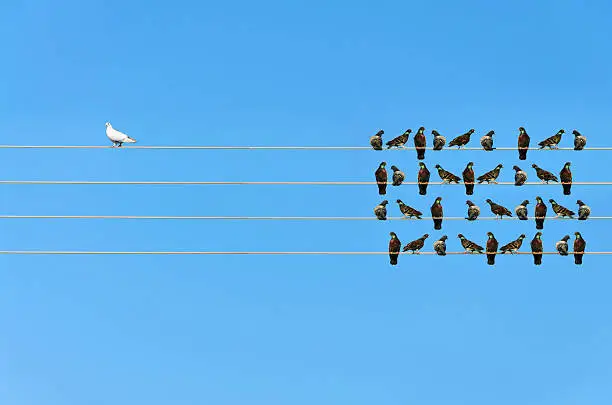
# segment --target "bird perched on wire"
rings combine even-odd
[[[479,253],[483,253],[483,247],[467,239],[462,233],[458,234],[458,238],[460,239],[462,246],[465,250],[465,253],[475,253],[475,252]]]
[[[438,171],[439,176],[443,182],[449,184],[453,182],[459,184],[460,178],[452,173],[445,170],[438,164],[436,164],[435,167]]]
[[[440,134],[435,130],[432,130],[431,132],[433,136],[433,150],[437,151],[442,150],[444,146],[446,143],[446,138]]]
[[[480,214],[480,208],[473,203],[472,201],[468,200],[467,199],[466,203],[468,206],[467,215],[466,219],[469,221],[473,221],[477,219]]]
[[[527,205],[529,204],[529,200],[524,200],[522,203],[515,208],[515,212],[519,220],[527,220],[528,218],[528,212]]]
[[[388,200],[383,200],[381,203],[374,208],[374,213],[378,220],[387,220],[387,212],[386,205],[388,204]]]
[[[441,230],[442,228],[443,214],[443,208],[441,204],[442,197],[437,197],[430,209],[434,225],[434,229],[437,230]]]
[[[404,252],[408,251],[412,251],[413,255],[414,253],[418,254],[420,249],[422,249],[425,241],[429,236],[428,234],[424,234],[422,237],[410,242],[403,247]]]
[[[412,218],[413,216],[417,218],[418,219],[423,219],[421,218],[422,214],[423,213],[405,204],[402,200],[398,199],[396,201],[402,214],[407,218]]]
[[[398,238],[396,234],[394,232],[390,232],[391,240],[390,238],[389,244],[388,251],[389,249],[390,264],[393,265],[397,265],[398,261],[398,257],[401,249],[401,242]]]
[[[474,186],[475,180],[475,175],[473,169],[474,162],[469,162],[468,163],[465,169],[463,170],[462,175],[466,191],[466,195],[473,195]]]
[[[497,179],[500,173],[501,168],[503,168],[503,164],[498,164],[494,169],[482,175],[477,178],[478,183],[480,184],[486,181],[489,185],[492,182],[496,184],[497,184]]]
[[[516,253],[520,248],[522,246],[522,242],[526,235],[522,234],[517,238],[517,239],[501,247],[500,250],[501,254],[506,254],[504,253],[509,252],[512,254]]]
[[[558,182],[558,181],[557,177],[550,172],[540,168],[540,167],[535,164],[532,164],[532,167],[536,170],[536,174],[538,178],[542,180],[543,182],[548,184],[550,180],[551,181]]]
[[[587,219],[591,212],[591,211],[590,207],[585,204],[582,200],[577,200],[577,203],[579,207],[578,212],[578,220],[585,220]]]
[[[571,193],[572,179],[572,173],[570,169],[571,163],[572,162],[566,162],[563,168],[560,172],[560,176],[559,177],[561,181],[563,189],[563,194],[566,195],[570,195]]]
[[[421,126],[418,130],[414,137],[414,143],[417,154],[417,159],[422,161],[425,157],[426,143],[426,138],[424,134],[425,128]]]
[[[486,244],[487,262],[488,265],[494,265],[495,263],[495,258],[497,253],[498,247],[498,242],[494,236],[495,235],[491,232],[487,232],[488,239]]]
[[[446,245],[447,235],[443,235],[440,239],[434,242],[433,246],[434,250],[437,254],[437,255],[444,256],[446,255]]]
[[[556,242],[555,247],[558,252],[561,256],[568,256],[569,247],[568,245],[568,241],[571,237],[569,235],[565,235],[560,241]]]
[[[586,137],[576,130],[571,131],[575,137],[574,140],[574,150],[583,150],[586,145],[587,140]]]
[[[386,142],[387,148],[388,149],[389,149],[393,147],[404,147],[406,142],[408,141],[409,136],[412,131],[411,129],[407,129],[402,135],[398,136],[390,141]]]
[[[549,201],[552,205],[552,209],[559,218],[565,217],[572,218],[575,213],[567,208],[559,204],[553,199],[549,199]]]
[[[374,150],[383,150],[382,146],[383,142],[382,135],[384,134],[384,130],[379,130],[376,134],[370,137],[370,144]]]
[[[123,143],[136,143],[137,141],[126,134],[117,130],[113,128],[110,122],[105,122],[106,130],[106,135],[113,143],[113,147],[115,146],[122,147]]]
[[[507,208],[495,203],[490,199],[486,199],[486,201],[490,206],[490,208],[492,212],[497,218],[498,215],[500,219],[502,219],[504,215],[509,217],[513,217],[512,216],[511,212]]]
[[[585,250],[586,246],[586,242],[582,237],[580,232],[576,232],[574,233],[575,237],[573,248],[575,261],[575,264],[580,265],[582,264],[583,254]]]
[[[386,193],[387,184],[388,180],[388,176],[387,172],[385,168],[386,164],[386,162],[382,161],[384,162],[381,162],[378,168],[375,172],[375,177],[376,179],[379,192],[379,195],[385,195]]]
[[[515,165],[514,164],[513,169],[514,171],[515,169],[515,186],[521,186],[526,182],[527,178],[527,174],[519,167]]]
[[[466,145],[470,140],[471,135],[476,131],[474,129],[470,129],[469,131],[461,135],[456,137],[449,143],[449,147],[456,146],[459,148]]]
[[[487,133],[487,134],[483,136],[480,140],[481,145],[485,151],[492,151],[497,148],[493,148],[493,135],[496,133],[492,130]]]
[[[524,127],[519,127],[518,144],[518,148],[519,160],[526,160],[527,153],[530,143],[530,138],[526,131]]]
[[[426,166],[424,162],[419,162],[419,166],[420,168],[418,172],[417,179],[419,191],[420,196],[421,195],[426,195],[427,188],[430,178],[430,172]]]
[[[558,146],[565,131],[561,128],[556,134],[546,139],[539,143],[540,149],[547,147],[551,149],[553,148],[558,149]]]
[[[536,199],[536,204],[534,212],[535,217],[536,229],[541,230],[543,229],[544,222],[546,215],[547,211],[547,207],[541,197],[537,196]]]
[[[398,186],[402,184],[402,183],[405,179],[405,175],[400,169],[393,165],[391,168],[393,170],[392,181],[392,186]]]
[[[542,234],[543,233],[538,231],[535,235],[530,244],[534,260],[534,265],[541,265],[542,261],[543,244],[541,238]]]

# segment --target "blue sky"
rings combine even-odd
[[[545,256],[541,268],[534,268],[531,256],[499,257],[497,267],[486,266],[484,257],[402,257],[396,269],[382,256],[244,257],[87,257],[1,256],[0,267],[0,403],[20,405],[125,404],[426,404],[610,404],[612,392],[609,256],[587,256],[579,269],[569,257]],[[608,18],[611,5],[601,2],[556,1],[496,3],[482,1],[452,2],[209,2],[29,1],[0,4],[0,30],[3,56],[0,105],[1,143],[108,145],[103,126],[107,120],[145,145],[367,145],[369,136],[382,127],[388,137],[422,125],[451,137],[475,127],[474,145],[485,131],[496,129],[496,146],[513,146],[521,124],[536,142],[562,129],[579,129],[593,146],[609,146],[607,118],[612,107]],[[533,222],[446,222],[439,233],[427,222],[190,222],[51,220],[1,220],[0,249],[91,250],[386,250],[389,231],[395,231],[404,243],[430,232],[427,247],[442,234],[449,235],[449,250],[459,250],[458,233],[483,244],[490,229],[503,244],[525,232],[528,243],[536,232]],[[104,150],[0,150],[1,178],[11,180],[328,180],[369,181],[381,159],[401,167],[412,181],[418,168],[414,151],[170,151]],[[30,215],[207,215],[368,216],[380,199],[374,186],[21,186],[2,186],[0,213]],[[477,187],[473,199],[488,217],[486,197],[512,208],[525,199],[552,198],[573,209],[578,197],[591,206],[595,215],[610,215],[608,188],[576,186],[571,196],[562,196],[561,187],[490,187]],[[575,181],[611,181],[605,152],[531,152],[521,166],[535,180],[531,162],[557,173],[567,159],[572,161]],[[517,152],[440,152],[426,152],[429,169],[437,163],[458,174],[471,159],[478,174],[504,163],[500,180],[511,181]],[[415,186],[403,186],[387,194],[426,212],[437,195],[442,196],[446,215],[465,215],[463,187],[430,186],[428,196],[418,196]],[[548,251],[565,234],[581,230],[590,250],[612,250],[603,222],[548,222],[542,236]]]

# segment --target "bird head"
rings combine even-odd
[[[410,129],[408,129],[403,133],[407,135],[411,133],[413,131]]]
[[[526,132],[524,126],[523,128],[522,126],[517,129],[522,133]]]
[[[521,234],[518,239],[521,240],[525,238],[527,236],[525,234]]]
[[[495,134],[494,130],[489,131],[486,135],[487,136],[491,137]]]
[[[383,200],[380,205],[386,206],[388,204],[388,200]]]
[[[522,170],[517,166],[515,164],[513,167],[513,170],[517,171],[517,172]]]
[[[399,167],[398,169],[394,164],[392,167],[391,165],[391,169],[394,171],[399,171]]]
[[[390,234],[389,234],[393,240],[394,239],[398,237],[397,236],[394,232],[390,232]]]
[[[442,241],[446,241],[448,239],[447,235],[444,235],[438,240]]]
[[[382,136],[384,134],[384,130],[380,130],[374,135],[377,136]]]
[[[549,202],[554,205],[556,204],[556,201],[553,199],[549,199]]]
[[[398,199],[397,198],[396,203],[401,204],[404,202],[400,199]]]
[[[419,133],[423,133],[425,130],[426,129],[422,126],[420,127],[419,127],[418,131]]]
[[[585,205],[583,201],[581,200],[577,200],[576,204],[578,204],[580,206]]]
[[[581,135],[577,130],[573,130],[572,133],[573,134],[576,136],[581,136]]]
[[[431,131],[432,135],[436,136],[440,136],[440,134],[434,129]]]
[[[490,238],[494,238],[494,234],[491,232],[487,232],[487,236]]]
[[[467,166],[468,168],[472,168],[474,164],[475,163],[471,161],[469,162],[468,162]]]
[[[438,164],[437,165],[436,163],[435,168],[439,170],[443,168]]]
[[[536,199],[537,202],[539,203],[543,203],[543,201],[541,197],[537,196]]]
[[[383,168],[385,167],[387,163],[384,161],[382,162],[381,162],[379,167]]]
[[[472,206],[474,205],[472,201],[468,200],[466,200],[466,204],[471,207]]]
[[[435,203],[439,203],[438,204],[441,202],[442,198],[441,197],[437,197],[435,201]]]
[[[532,164],[532,168],[536,169],[539,167],[535,164]]]
[[[112,128],[111,124],[109,123],[111,122],[106,122],[105,125],[107,128],[110,127]]]
[[[486,199],[485,201],[490,204],[492,204],[493,203],[491,199]]]
[[[574,234],[576,238],[576,239],[580,239],[582,238],[580,232],[574,232]]]
[[[469,135],[470,133],[470,135],[474,133],[476,131],[474,129],[470,129],[468,132]]]
[[[419,162],[419,167],[422,168],[426,168],[426,167],[425,163],[421,162]]]
[[[500,164],[498,164],[496,168],[499,169],[503,168],[503,166],[500,162]]]
[[[558,132],[558,134],[561,134],[565,133],[564,129],[560,129]]]
[[[571,166],[571,162],[566,162],[564,166],[566,167],[564,168],[569,168]]]
[[[421,239],[425,240],[426,239],[429,237],[429,234],[424,234]]]
[[[535,239],[536,238],[540,239],[542,235],[542,234],[543,233],[538,231],[535,235]]]
[[[464,237],[464,235],[460,233],[457,235],[458,238],[463,239]]]
[[[529,204],[529,201],[528,200],[524,200],[521,204],[521,205],[525,206]]]
[[[570,236],[569,235],[565,235],[561,240],[567,242],[570,238]]]

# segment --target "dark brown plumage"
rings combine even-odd
[[[536,199],[537,203],[534,210],[536,229],[541,230],[543,229],[543,226],[547,211],[547,207],[544,203],[541,197],[537,196]]]
[[[466,145],[470,140],[470,136],[476,131],[474,129],[470,129],[469,131],[455,138],[449,143],[449,147],[456,146],[459,148]]]
[[[423,248],[425,240],[430,236],[428,234],[424,234],[422,237],[410,242],[404,246],[403,250],[404,252],[408,251],[412,251],[412,253],[419,253],[419,250]]]
[[[572,179],[572,173],[570,169],[571,163],[572,162],[566,162],[563,168],[560,172],[560,176],[559,177],[561,181],[563,189],[563,194],[566,195],[570,195],[571,193]]]
[[[389,149],[393,147],[404,147],[404,146],[408,140],[409,136],[412,131],[411,129],[408,129],[401,135],[391,140],[386,143],[387,147],[387,149]]]
[[[392,186],[398,186],[402,184],[402,183],[405,179],[405,175],[399,168],[394,165],[390,167],[393,172],[392,179]]]
[[[426,195],[428,185],[430,178],[430,172],[427,168],[424,162],[419,162],[419,166],[420,168],[417,177],[418,186],[420,195]]]
[[[522,242],[523,240],[526,236],[522,233],[517,239],[501,247],[500,250],[501,254],[505,254],[506,252],[510,252],[511,254],[516,253],[521,246],[522,246]]]
[[[458,184],[461,179],[457,176],[452,173],[445,170],[438,164],[436,164],[435,167],[438,171],[439,177],[446,183],[450,183],[454,182]]]
[[[527,153],[530,143],[530,138],[526,131],[524,127],[519,127],[518,146],[519,161],[520,160],[526,160]]]
[[[443,208],[441,204],[442,197],[437,197],[430,209],[433,220],[435,230],[442,230],[443,212]]]
[[[465,253],[471,252],[472,253],[476,252],[479,253],[483,253],[483,247],[469,240],[462,234],[458,234],[458,237],[461,241],[462,246],[465,250]]]
[[[495,238],[492,232],[487,232],[488,239],[486,244],[487,260],[487,264],[490,265],[494,265],[495,261],[496,253],[498,249],[498,242]]]
[[[536,174],[538,178],[542,180],[543,182],[547,183],[550,181],[558,182],[558,181],[557,177],[550,172],[540,168],[540,167],[535,164],[532,164],[532,167],[536,170]]]
[[[496,133],[492,130],[482,137],[480,141],[481,145],[485,151],[492,151],[496,149],[493,145],[493,135]]]
[[[527,174],[519,167],[515,165],[514,167],[513,165],[513,170],[515,170],[515,186],[521,186],[526,182],[527,178]]]
[[[555,214],[557,214],[557,217],[564,217],[573,218],[574,212],[563,206],[559,204],[553,199],[549,199],[549,201],[552,205],[552,209]]]
[[[575,239],[573,248],[575,261],[575,264],[580,265],[582,264],[583,254],[585,250],[586,246],[586,242],[582,237],[580,233],[581,232],[575,232]]]
[[[417,159],[422,161],[425,157],[426,143],[426,138],[424,134],[425,129],[424,127],[420,127],[414,137],[414,143],[417,154]]]
[[[473,195],[475,176],[473,169],[474,162],[469,162],[468,163],[465,169],[463,170],[462,175],[466,191],[466,195]]]
[[[394,232],[390,232],[391,240],[390,238],[389,245],[389,250],[390,264],[393,265],[397,265],[398,261],[398,257],[401,250],[401,242],[397,237],[397,236]]]
[[[478,183],[480,184],[486,181],[489,185],[491,182],[496,183],[497,183],[497,179],[500,173],[501,168],[503,168],[503,164],[498,164],[494,169],[482,175],[477,178]]]
[[[382,150],[382,142],[383,144],[382,136],[384,132],[385,131],[381,130],[374,135],[370,138],[370,144],[374,150]]]
[[[558,148],[558,146],[565,131],[561,128],[556,134],[550,137],[539,143],[540,149],[542,149],[545,147],[554,148]]]
[[[433,136],[433,150],[437,151],[442,150],[446,142],[446,138],[440,134],[435,130],[432,130],[431,132]]]
[[[384,161],[380,163],[379,167],[375,172],[375,177],[376,179],[379,192],[379,195],[385,195],[387,186],[388,176],[387,172],[385,168],[386,164]]]
[[[534,265],[541,265],[542,261],[543,244],[541,238],[542,234],[541,232],[537,232],[534,237],[530,244],[534,260]]]
[[[396,201],[399,206],[400,211],[405,217],[410,218],[414,216],[418,219],[423,219],[421,218],[422,214],[423,213],[405,204],[402,200],[398,199]]]
[[[586,145],[587,139],[586,141],[586,137],[576,130],[571,131],[575,135],[574,142],[574,150],[583,150]]]
[[[504,215],[510,217],[512,217],[511,211],[507,209],[507,208],[495,203],[490,199],[486,199],[486,201],[490,206],[492,213],[502,219]]]

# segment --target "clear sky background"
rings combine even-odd
[[[401,256],[399,267],[389,267],[388,256],[198,257],[1,256],[0,261],[0,403],[13,405],[192,404],[352,404],[409,404],[530,405],[609,404],[612,398],[610,256],[585,256],[583,267],[574,266],[572,257],[546,256],[538,269],[530,256],[498,257],[498,266],[487,266],[485,256]],[[427,2],[367,1],[250,2],[46,1],[3,2],[0,6],[0,101],[1,143],[110,145],[103,132],[106,120],[144,145],[302,145],[367,146],[369,136],[383,127],[387,140],[409,128],[436,129],[449,139],[475,127],[474,147],[483,133],[495,128],[497,146],[516,146],[517,128],[525,125],[534,144],[561,129],[579,129],[593,146],[610,146],[608,121],[612,102],[610,5],[603,1]],[[490,229],[502,245],[526,233],[525,251],[536,230],[533,222],[445,222],[442,231],[434,231],[431,221],[276,222],[0,220],[1,250],[386,250],[391,230],[405,243],[428,232],[427,250],[444,233],[451,251],[460,250],[457,232],[483,244]],[[0,178],[11,180],[121,180],[370,181],[380,160],[399,166],[413,182],[418,168],[415,151],[166,151],[144,150],[4,150],[0,150]],[[30,215],[206,215],[369,216],[380,199],[374,186],[4,186],[0,194],[0,213]],[[426,152],[426,162],[436,180],[435,163],[459,174],[471,159],[478,174],[504,163],[500,180],[511,181],[517,163],[536,181],[531,162],[558,174],[565,161],[572,161],[575,181],[610,181],[608,152],[531,152],[520,165],[516,152]],[[561,186],[537,187],[478,186],[472,199],[489,216],[486,197],[511,208],[538,195],[575,209],[579,197],[592,207],[594,215],[611,215],[609,188],[575,186],[571,196],[562,196]],[[427,213],[436,196],[442,196],[446,216],[466,214],[464,187],[431,186],[426,196],[418,196],[416,185],[390,189],[388,200],[401,199]],[[612,250],[604,221],[546,221],[543,238],[547,251],[564,235],[581,230],[590,250]],[[563,138],[562,146],[572,146],[572,135]],[[389,215],[399,215],[393,202]]]

